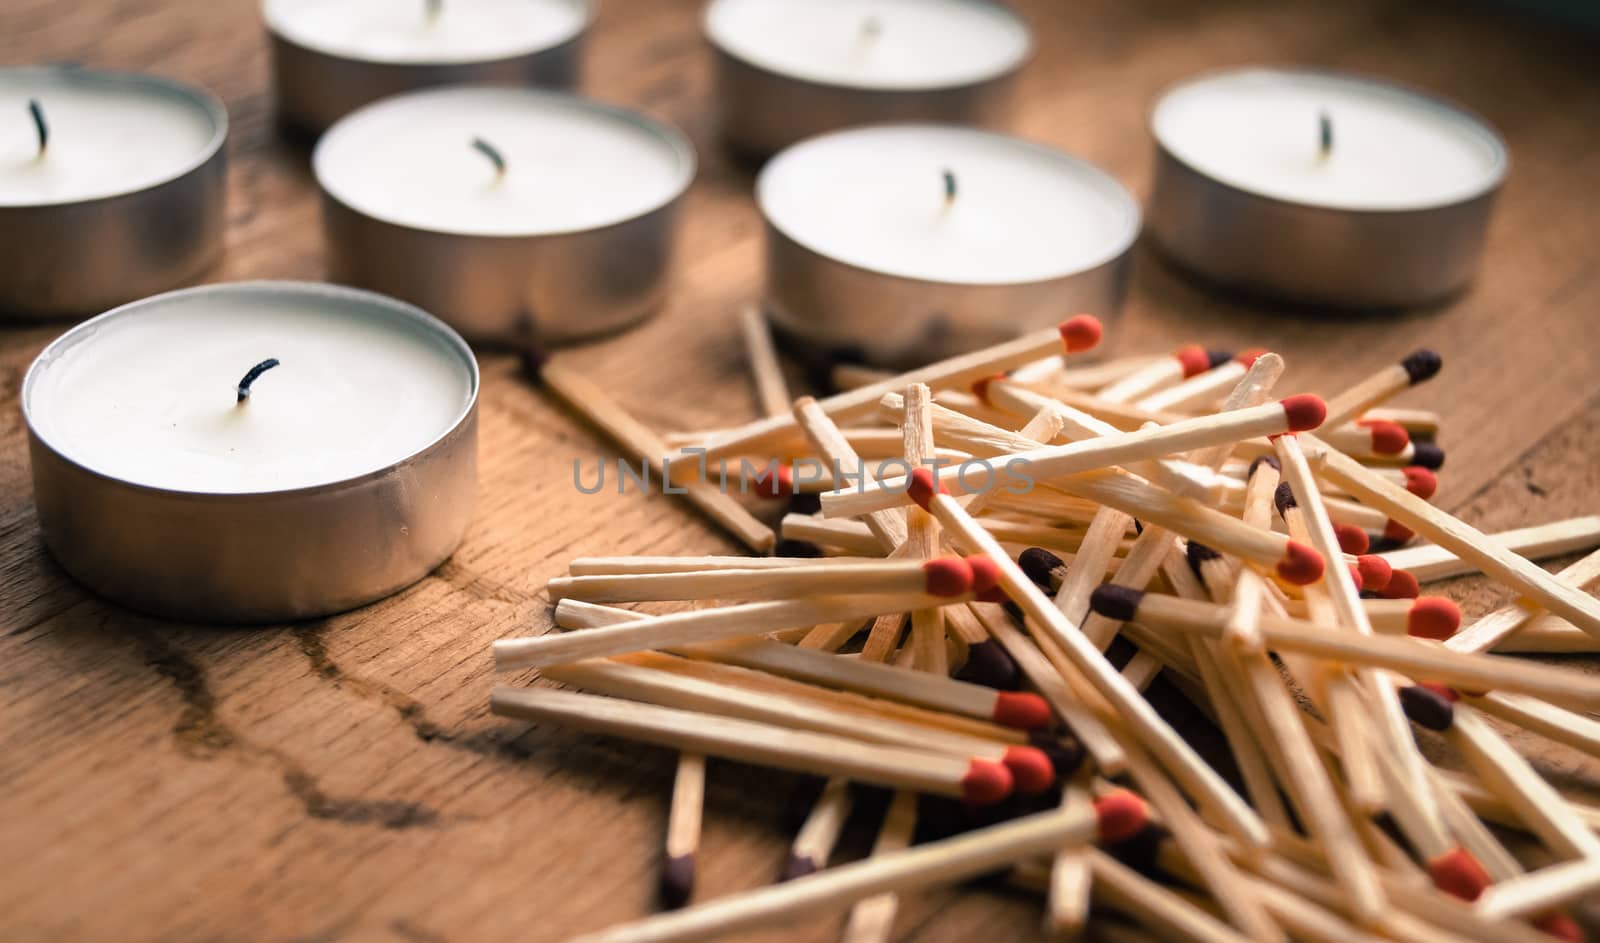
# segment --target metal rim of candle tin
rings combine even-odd
[[[876,88],[823,81],[785,74],[742,58],[716,41],[708,27],[713,3],[706,5],[701,29],[713,51],[715,84],[722,140],[735,151],[754,158],[766,158],[801,140],[848,127],[888,123],[946,123],[998,128],[1006,125],[1015,76],[1028,64],[1035,52],[1031,30],[1015,11],[1003,4],[976,0],[1011,16],[1025,29],[1029,43],[1015,62],[984,77],[968,81],[901,88]]]
[[[229,129],[228,113],[220,100],[204,89],[158,76],[57,65],[0,69],[2,73],[79,76],[90,81],[151,89],[199,105],[210,119],[214,130],[206,145],[170,175],[135,188],[103,196],[0,206],[0,323],[81,317],[180,285],[210,264],[222,249],[225,218],[225,144]]]
[[[692,144],[678,129],[633,111],[564,92],[524,89],[519,93],[554,98],[631,123],[669,144],[680,165],[682,178],[677,188],[661,202],[625,219],[595,227],[513,235],[482,235],[431,229],[386,220],[350,206],[332,193],[317,172],[331,279],[401,298],[436,314],[474,342],[493,345],[564,344],[620,331],[653,314],[666,299],[678,209],[696,173],[697,161]],[[311,159],[316,171],[321,144]]]
[[[776,224],[767,209],[763,185],[773,163],[758,176],[755,190],[765,226],[765,307],[776,329],[803,352],[834,360],[858,361],[892,367],[915,366],[1009,340],[1027,332],[1054,325],[1073,313],[1090,312],[1109,324],[1122,306],[1140,226],[1138,201],[1117,180],[1088,161],[1035,142],[964,127],[970,133],[991,135],[1088,169],[1123,198],[1128,227],[1096,261],[1072,271],[1032,280],[995,283],[948,282],[891,274],[837,259],[790,236]],[[946,130],[948,125],[908,125]]]
[[[1346,209],[1298,202],[1249,190],[1208,176],[1173,154],[1155,131],[1155,116],[1170,94],[1240,69],[1226,69],[1202,74],[1164,90],[1150,113],[1150,129],[1157,146],[1156,170],[1147,215],[1150,234],[1164,256],[1201,280],[1251,295],[1300,305],[1336,309],[1389,309],[1438,303],[1466,289],[1478,268],[1493,204],[1510,166],[1505,141],[1489,122],[1473,111],[1440,96],[1398,83],[1332,70],[1299,69],[1274,71],[1330,77],[1414,96],[1473,122],[1495,149],[1498,161],[1482,188],[1452,201],[1419,207]]]
[[[61,567],[93,593],[140,612],[183,621],[224,624],[259,624],[307,619],[352,609],[396,593],[431,572],[457,548],[469,523],[476,494],[478,366],[469,346],[452,329],[416,307],[369,292],[318,283],[259,281],[200,286],[140,300],[88,320],[50,343],[32,364],[22,384],[22,408],[28,431],[35,500],[44,542]],[[247,494],[174,490],[126,481],[79,464],[45,439],[32,423],[31,393],[35,378],[53,356],[87,339],[108,319],[129,317],[175,296],[243,293],[279,295],[374,307],[425,329],[461,360],[470,380],[467,399],[450,428],[412,454],[357,477],[305,487]]]
[[[262,0],[262,15],[269,35],[274,89],[279,118],[292,129],[317,136],[346,114],[385,97],[431,87],[464,84],[497,84],[568,89],[576,86],[584,40],[596,16],[599,0],[585,0],[585,17],[572,36],[510,56],[460,61],[437,60],[391,61],[334,54],[294,41],[275,28],[266,11],[270,0]]]

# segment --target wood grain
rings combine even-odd
[[[679,504],[659,496],[576,493],[571,464],[610,457],[611,447],[519,381],[509,357],[484,355],[481,505],[464,547],[431,577],[388,602],[312,624],[242,631],[163,624],[99,603],[65,578],[39,544],[16,394],[25,365],[60,326],[0,330],[0,934],[9,939],[554,940],[649,910],[674,759],[668,752],[487,717],[490,641],[549,624],[541,586],[575,554],[731,552],[732,546]],[[1600,419],[1590,372],[1599,352],[1600,273],[1591,262],[1600,222],[1586,202],[1600,173],[1599,83],[1588,37],[1465,5],[1155,0],[1029,1],[1040,49],[1020,88],[1017,131],[1092,158],[1144,195],[1152,160],[1145,115],[1161,88],[1198,70],[1255,61],[1357,68],[1430,88],[1485,114],[1507,137],[1514,158],[1477,286],[1448,306],[1396,316],[1328,318],[1217,296],[1140,251],[1129,305],[1111,335],[1118,350],[1266,344],[1291,364],[1285,388],[1330,391],[1424,343],[1445,354],[1444,374],[1406,401],[1441,411],[1449,456],[1441,501],[1465,506],[1473,521],[1493,528],[1594,510]],[[609,0],[590,43],[585,89],[683,126],[701,150],[702,169],[687,204],[676,289],[666,311],[640,330],[569,354],[662,432],[723,425],[755,416],[734,315],[759,289],[760,231],[748,168],[731,164],[717,147],[707,61],[692,0]],[[213,88],[231,113],[228,253],[205,280],[322,277],[321,235],[306,149],[275,132],[262,30],[253,0],[7,0],[0,8],[0,63],[74,60],[99,66],[157,70]],[[712,762],[698,894],[710,897],[771,880],[811,785],[804,778]],[[904,896],[896,936],[916,940],[1027,939],[1038,933],[1038,903],[984,889]],[[1517,739],[1568,787],[1600,780],[1576,757],[1526,737]],[[829,939],[839,924],[827,919],[762,939]],[[844,851],[863,853],[878,814],[868,802]],[[1495,603],[1463,584],[1475,612]]]

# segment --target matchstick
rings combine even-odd
[[[1077,390],[1092,391],[1105,386],[1145,366],[1165,358],[1165,355],[1132,355],[1091,363],[1065,362],[1059,357],[1045,358],[1007,371],[1007,375],[1023,382],[1048,382]]]
[[[1600,654],[1600,640],[1572,626],[1564,620],[1546,612],[1533,619],[1512,635],[1499,641],[1491,650],[1499,654],[1538,654],[1555,655]]]
[[[903,396],[904,406],[901,425],[904,438],[904,458],[909,467],[922,467],[933,459],[934,445],[931,417],[931,392],[925,384],[914,383],[907,386]],[[944,618],[940,607],[912,611],[910,623],[910,639],[916,669],[943,676],[949,674],[949,665],[946,658]],[[919,508],[906,509],[907,541],[907,556],[913,560],[928,560],[927,566],[933,566],[940,547],[940,530],[938,522]]]
[[[1169,425],[1003,455],[995,461],[940,470],[936,480],[944,487],[970,493],[1012,483],[1031,486],[1034,481],[1049,480],[1165,456],[1244,438],[1315,429],[1321,422],[1324,406],[1319,398],[1303,394],[1273,403],[1175,422]],[[854,516],[905,504],[909,480],[903,476],[858,489],[829,492],[822,496],[824,516]]]
[[[1171,890],[1139,873],[1097,848],[1085,852],[1091,866],[1093,879],[1091,887],[1094,899],[1127,914],[1165,939],[1186,940],[1196,943],[1241,943],[1249,939]]]
[[[1600,601],[1557,580],[1533,563],[1495,543],[1475,528],[1432,506],[1404,489],[1368,475],[1359,463],[1330,449],[1324,456],[1323,473],[1363,500],[1382,508],[1401,523],[1477,565],[1480,569],[1533,599],[1551,611],[1562,615],[1578,627],[1600,638]]]
[[[1494,920],[1534,916],[1546,911],[1583,900],[1600,891],[1600,859],[1582,858],[1546,866],[1522,876],[1491,885],[1475,903],[1474,911],[1482,920]]]
[[[995,761],[961,758],[748,721],[540,687],[517,688],[497,687],[490,696],[493,713],[523,720],[558,724],[593,733],[627,738],[677,749],[803,772],[841,775],[864,782],[957,798],[977,804],[997,803],[1011,793],[1013,779],[1006,767]]]
[[[1440,426],[1440,417],[1436,411],[1411,408],[1381,407],[1367,410],[1362,414],[1362,418],[1394,422],[1404,428],[1413,436],[1433,437],[1438,433]]]
[[[1442,360],[1437,353],[1427,349],[1420,349],[1408,355],[1400,362],[1380,369],[1329,401],[1328,428],[1335,428],[1346,424],[1405,389],[1424,382],[1436,375],[1442,366]]]
[[[1600,706],[1600,680],[1574,671],[1504,657],[1458,653],[1433,643],[1382,635],[1360,636],[1293,619],[1262,615],[1259,625],[1267,647],[1391,670],[1412,677],[1474,690],[1493,689],[1523,693],[1585,706]],[[1226,607],[1134,590],[1109,584],[1096,590],[1090,601],[1095,611],[1122,621],[1139,621],[1154,627],[1180,629],[1219,639],[1229,613]]]
[[[894,372],[863,364],[846,361],[833,363],[829,370],[828,379],[832,389],[842,391],[856,389],[870,384],[888,381],[895,376]]]
[[[641,556],[585,557],[574,558],[568,565],[568,571],[573,577],[643,575],[673,573],[695,573],[724,570],[772,569],[817,566],[820,560],[813,557],[764,557],[709,555],[705,556]],[[846,565],[862,563],[882,563],[881,559],[865,556],[861,557],[835,557],[826,562],[836,565]]]
[[[612,575],[554,578],[546,586],[552,602],[567,598],[603,603],[711,599],[798,599],[823,595],[840,596],[866,594],[924,594],[943,597],[959,596],[972,590],[972,571],[968,562],[954,555],[933,559],[857,562],[811,561],[811,565],[632,575]]]
[[[1363,598],[1360,602],[1374,631],[1384,634],[1397,634],[1440,641],[1450,638],[1459,626],[1461,617],[1459,608],[1451,599],[1435,596],[1428,596],[1415,599],[1397,599]],[[1298,618],[1309,618],[1306,603],[1291,599],[1285,604],[1288,614]]]
[[[832,549],[854,557],[881,557],[885,554],[884,543],[865,523],[848,519],[828,520],[804,514],[790,513],[781,518],[779,532],[785,540],[797,540]]]
[[[1191,344],[1179,348],[1169,357],[1161,359],[1099,390],[1096,397],[1107,404],[1120,404],[1129,403],[1178,384],[1182,381],[1202,374],[1233,359],[1231,352],[1209,351],[1199,345]]]
[[[842,778],[834,777],[828,779],[791,846],[790,854],[780,875],[779,881],[789,881],[812,873],[826,866],[853,805],[849,781]]]
[[[913,500],[935,515],[956,540],[970,551],[987,555],[995,564],[1003,591],[1057,644],[1089,682],[1123,715],[1125,721],[1170,772],[1184,782],[1203,804],[1228,823],[1229,829],[1246,841],[1264,843],[1266,834],[1258,817],[1222,779],[1170,727],[1132,685],[1128,683],[1035,586],[989,534],[974,522],[952,496],[937,489],[933,476],[925,469],[916,469],[911,476]]]
[[[1092,878],[1090,854],[1081,848],[1067,848],[1059,851],[1053,857],[1047,879],[1047,894],[1045,926],[1052,939],[1063,940],[1081,935],[1089,916]],[[1086,785],[1087,775],[1080,775],[1064,785],[1059,806],[1061,813],[1068,815],[1081,815],[1093,805],[1093,798]]]
[[[840,938],[843,943],[869,943],[888,940],[898,908],[898,895],[894,892],[885,892],[856,901],[852,907]],[[917,798],[914,793],[901,791],[893,794],[871,851],[871,858],[879,859],[909,848],[916,824]]]
[[[665,906],[673,910],[686,905],[692,895],[696,868],[695,859],[700,840],[704,793],[705,757],[700,753],[680,752],[674,780],[660,882],[660,895]]]
[[[767,633],[777,630],[903,612],[972,598],[970,594],[946,597],[918,593],[831,597],[747,603],[719,608],[671,613],[580,632],[498,640],[492,646],[497,671],[561,664],[567,662]]]
[[[1532,697],[1489,691],[1481,696],[1465,696],[1466,701],[1482,712],[1583,752],[1592,757],[1600,758],[1600,721]]]
[[[740,308],[738,315],[741,336],[744,344],[759,407],[763,414],[770,417],[788,415],[791,400],[766,318],[758,305],[750,304]]]
[[[1243,378],[1256,359],[1267,351],[1256,348],[1244,352],[1202,373],[1186,379],[1182,382],[1139,399],[1136,404],[1139,408],[1155,411],[1185,412],[1216,404]]]
[[[1410,435],[1404,428],[1395,423],[1368,419],[1337,427],[1329,427],[1319,434],[1319,438],[1329,445],[1355,457],[1373,457],[1377,456],[1394,457],[1405,451],[1411,443]]]
[[[1038,696],[1029,692],[1000,691],[953,679],[916,675],[859,659],[848,659],[769,641],[745,639],[696,645],[680,652],[689,657],[709,659],[829,687],[1024,729],[1042,728],[1051,722],[1050,706]],[[598,627],[640,622],[650,618],[642,613],[566,600],[556,608],[556,623],[564,628],[593,630]]]
[[[1068,354],[1090,350],[1099,343],[1102,328],[1097,320],[1087,315],[1079,315],[1054,328],[1040,330],[992,347],[947,359],[931,365],[819,400],[816,405],[822,413],[838,421],[870,414],[884,393],[901,389],[912,383],[925,383],[931,387],[946,386],[964,387],[978,379],[1064,350]],[[707,460],[738,454],[750,454],[774,447],[798,427],[793,416],[773,416],[753,422],[705,440],[703,457]]]
[[[1527,601],[1514,600],[1504,606],[1485,615],[1447,642],[1448,647],[1458,651],[1479,652],[1493,649],[1505,639],[1523,634],[1523,627],[1542,617],[1540,607]],[[1600,552],[1594,552],[1565,568],[1556,575],[1557,580],[1582,590],[1587,591],[1600,580]],[[1587,633],[1582,633],[1595,645],[1597,639]]]
[[[1533,560],[1539,560],[1576,552],[1586,552],[1600,547],[1600,516],[1584,516],[1485,535],[1486,539],[1505,550]],[[1435,544],[1423,544],[1381,554],[1396,568],[1408,570],[1424,583],[1482,571],[1475,561],[1458,555],[1449,548]]]
[[[880,893],[906,891],[953,882],[1069,845],[1117,842],[1141,830],[1145,822],[1144,804],[1129,792],[1098,799],[1089,814],[1039,813],[898,852],[836,867],[777,885],[733,895],[681,911],[659,915],[578,938],[574,943],[668,943],[672,941],[700,941],[839,907]]]
[[[859,477],[864,474],[862,462],[834,422],[824,410],[818,401],[810,397],[802,397],[794,402],[793,415],[808,438],[828,462],[843,477]],[[887,508],[865,515],[865,523],[877,539],[884,554],[890,553],[906,542],[907,531],[904,511]]]
[[[558,396],[614,441],[633,460],[647,463],[664,482],[670,478],[688,501],[756,553],[765,555],[777,540],[771,529],[759,521],[732,497],[707,482],[687,479],[673,468],[698,468],[692,457],[669,468],[667,463],[668,449],[658,436],[620,407],[603,388],[560,360],[550,360],[538,365],[535,381]]]

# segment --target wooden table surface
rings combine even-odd
[[[7,939],[320,940],[554,940],[649,910],[673,759],[666,751],[500,721],[486,714],[492,639],[539,631],[549,623],[542,585],[578,553],[724,552],[728,541],[668,497],[576,493],[571,468],[612,454],[608,444],[518,380],[509,357],[484,355],[480,507],[463,547],[431,577],[385,603],[319,622],[245,631],[174,625],[132,615],[89,596],[50,562],[37,534],[17,392],[25,366],[61,326],[0,330],[0,935]],[[1597,510],[1600,410],[1592,377],[1599,357],[1600,87],[1591,37],[1464,4],[1039,0],[1026,5],[1040,48],[1022,83],[1017,132],[1087,156],[1144,195],[1152,157],[1145,115],[1162,87],[1202,69],[1241,63],[1298,63],[1362,70],[1436,90],[1486,115],[1509,140],[1513,167],[1494,220],[1481,277],[1471,293],[1437,310],[1370,318],[1320,318],[1217,297],[1140,251],[1128,306],[1110,336],[1117,350],[1265,344],[1288,357],[1286,388],[1328,392],[1424,343],[1444,354],[1443,375],[1407,401],[1441,411],[1449,455],[1440,502],[1491,528]],[[668,308],[642,329],[569,354],[661,431],[728,424],[754,415],[732,314],[758,290],[760,238],[749,173],[719,152],[697,0],[609,0],[589,44],[584,89],[679,124],[701,149],[702,170],[687,203],[677,284]],[[204,279],[321,278],[324,268],[315,192],[304,151],[275,132],[264,37],[253,0],[5,0],[0,6],[0,63],[62,60],[164,72],[214,89],[232,113],[227,255]],[[706,898],[772,880],[810,785],[805,778],[713,762],[698,894]],[[1024,897],[972,889],[907,896],[896,929],[903,940],[1031,939],[1040,908]],[[1520,738],[1567,785],[1600,782],[1575,756]],[[838,922],[824,919],[770,939],[829,939]],[[861,849],[874,823],[854,826],[849,847]],[[1475,611],[1496,599],[1465,584]]]

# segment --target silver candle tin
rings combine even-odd
[[[4,69],[8,75],[34,74],[51,80],[106,87],[130,87],[187,102],[208,116],[215,130],[207,144],[171,176],[137,189],[85,200],[0,206],[0,321],[81,317],[181,284],[209,265],[222,250],[225,215],[225,145],[229,120],[222,102],[204,90],[154,76],[94,70],[68,65]],[[26,121],[25,113],[10,120]]]
[[[1111,326],[1124,299],[1141,220],[1137,203],[1114,179],[1090,167],[1125,198],[1126,228],[1100,261],[1080,269],[1037,280],[1008,283],[959,283],[903,277],[839,260],[788,235],[773,219],[765,204],[761,181],[771,169],[770,163],[756,183],[765,225],[764,306],[775,328],[802,352],[889,367],[911,367],[1011,340],[1022,334],[1056,324],[1071,313],[1090,312]],[[1051,151],[1059,159],[1086,165],[1076,157]]]
[[[817,81],[785,74],[748,61],[715,41],[708,24],[714,2],[707,7],[703,29],[713,53],[714,81],[723,140],[734,150],[755,158],[767,157],[800,140],[834,130],[860,125],[901,122],[962,124],[1000,129],[1008,125],[1015,77],[1031,57],[1031,49],[1009,67],[974,81],[914,88],[874,88]],[[1009,8],[986,0],[971,0],[1009,13]]]
[[[252,282],[195,287],[174,294],[286,293],[328,305],[372,306],[395,318],[413,321],[458,353],[470,376],[470,398],[451,428],[421,450],[393,464],[354,478],[305,488],[257,493],[203,493],[167,490],[128,482],[84,467],[58,451],[36,431],[31,415],[33,383],[43,364],[71,346],[90,340],[106,320],[139,316],[140,310],[173,295],[144,299],[106,313],[72,329],[43,350],[23,381],[22,406],[28,429],[35,501],[45,544],[63,568],[91,591],[130,608],[164,618],[205,623],[256,624],[313,618],[357,607],[397,592],[432,571],[458,547],[472,512],[476,491],[478,366],[467,344],[444,324],[417,308],[371,293],[314,283]]]
[[[1505,144],[1481,118],[1436,96],[1361,77],[1332,73],[1338,78],[1394,88],[1430,101],[1438,108],[1458,112],[1481,127],[1499,153],[1498,170],[1481,190],[1457,201],[1406,209],[1345,209],[1299,203],[1252,191],[1209,177],[1175,156],[1156,134],[1152,110],[1152,133],[1157,145],[1156,169],[1148,210],[1149,229],[1160,250],[1181,268],[1210,283],[1298,305],[1351,309],[1395,308],[1436,303],[1465,289],[1478,268],[1493,203],[1508,167]]]
[[[595,2],[585,2],[586,17],[577,32],[551,45],[535,47],[509,57],[468,61],[390,61],[344,56],[289,39],[272,20],[270,0],[261,7],[269,35],[272,70],[278,114],[287,125],[305,133],[319,134],[340,118],[362,106],[387,96],[429,87],[460,84],[505,84],[567,89],[577,85],[584,39],[595,15]]]
[[[682,184],[669,200],[631,218],[596,228],[512,236],[467,234],[416,228],[364,213],[344,203],[322,186],[322,212],[331,279],[404,299],[440,316],[472,341],[491,345],[562,344],[614,332],[640,321],[660,307],[667,292],[679,204],[695,174],[694,148],[678,130],[631,111],[556,92],[529,92],[560,97],[644,127],[671,145],[682,166]]]

